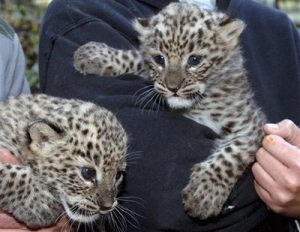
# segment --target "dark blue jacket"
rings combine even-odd
[[[150,105],[143,110],[134,105],[135,93],[146,85],[141,79],[133,77],[129,78],[124,77],[112,79],[103,77],[83,76],[72,67],[72,57],[75,50],[81,45],[89,41],[101,41],[118,48],[131,48],[138,45],[136,34],[131,25],[131,20],[136,17],[145,17],[155,13],[170,1],[152,0],[53,0],[45,16],[41,33],[40,54],[40,81],[42,91],[48,94],[70,98],[74,97],[95,102],[112,110],[122,122],[128,132],[130,139],[130,152],[137,152],[141,155],[129,164],[125,196],[135,196],[144,207],[132,202],[124,202],[125,206],[143,217],[132,214],[140,223],[136,223],[129,215],[124,214],[135,227],[128,223],[127,231],[178,231],[182,232],[215,231],[230,231],[234,232],[259,231],[288,231],[291,219],[271,213],[259,199],[253,188],[253,178],[249,169],[237,184],[226,204],[236,206],[231,210],[225,211],[217,218],[199,222],[188,217],[184,212],[181,202],[180,192],[187,183],[191,165],[205,159],[210,153],[209,151],[216,135],[209,129],[181,116],[163,109],[153,112]],[[249,0],[234,0],[230,2],[226,0],[222,3],[229,3],[225,10],[235,17],[243,19],[247,26],[242,36],[242,46],[246,60],[246,66],[258,102],[273,123],[285,118],[289,118],[300,124],[300,41],[295,27],[285,14]],[[117,231],[115,228],[108,231]]]

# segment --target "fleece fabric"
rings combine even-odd
[[[83,76],[73,68],[73,53],[79,46],[91,41],[104,42],[116,48],[129,49],[138,46],[137,34],[131,25],[132,20],[137,17],[146,17],[153,14],[171,1],[148,0],[53,0],[44,18],[40,46],[40,80],[42,91],[47,94],[69,98],[77,98],[97,103],[113,111],[127,130],[129,137],[129,159],[126,186],[123,195],[132,199],[121,203],[130,210],[123,214],[128,219],[126,231],[143,231],[147,232],[162,231],[194,232],[205,231],[242,232],[251,231],[289,231],[292,219],[275,214],[268,210],[255,193],[251,171],[247,170],[232,192],[220,216],[212,219],[201,221],[193,219],[186,215],[181,203],[181,191],[187,183],[192,165],[205,159],[210,153],[216,135],[209,129],[164,108],[146,99],[142,107],[136,104],[142,91],[148,85],[139,78],[131,75],[114,78],[90,76]],[[284,118],[289,118],[300,124],[300,40],[295,27],[285,14],[249,0],[222,1],[221,9],[234,17],[242,18],[247,26],[241,38],[241,44],[246,60],[246,66],[258,103],[267,114],[269,121],[276,122]],[[107,231],[118,231],[117,228],[109,227]]]

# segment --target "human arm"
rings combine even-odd
[[[0,232],[28,232],[32,231],[8,214],[0,210]],[[55,226],[43,229],[37,230],[33,230],[36,232],[56,232],[60,231],[64,232],[71,231],[71,227],[65,217],[63,217]],[[6,163],[17,164],[20,162],[9,152],[6,149],[0,148],[0,162]]]
[[[29,85],[25,77],[25,59],[23,51],[19,39],[17,35],[9,25],[0,17],[0,100],[4,100],[9,96],[16,96],[22,93],[26,94],[30,93]]]
[[[266,135],[262,142],[262,146],[258,151],[256,155],[257,162],[253,165],[252,169],[255,179],[254,183],[257,193],[270,209],[277,213],[278,213],[293,217],[300,217],[300,130],[291,120],[284,120],[276,124],[269,124],[265,125],[264,130]]]

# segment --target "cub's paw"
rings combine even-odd
[[[183,189],[182,194],[183,204],[187,214],[193,217],[200,219],[205,219],[213,216],[217,216],[221,212],[222,208],[230,193],[231,188],[222,178],[219,173],[214,172],[209,166],[204,163],[193,165],[192,172],[188,185]]]
[[[116,65],[114,65],[115,57],[114,57],[117,53],[116,49],[110,47],[103,43],[93,42],[89,42],[83,45],[76,50],[74,54],[74,66],[76,70],[85,75],[88,74],[94,74],[102,76],[117,76],[121,74]]]

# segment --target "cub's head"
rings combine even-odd
[[[217,72],[225,68],[227,62],[231,59],[238,49],[239,36],[244,28],[243,22],[237,19],[232,19],[222,13],[205,11],[194,5],[183,3],[172,3],[156,15],[148,19],[137,19],[134,24],[136,29],[140,35],[140,46],[145,60],[145,64],[149,67],[149,73],[150,81],[153,81],[155,90],[163,96],[170,107],[175,109],[190,108],[198,100],[202,98],[210,82],[216,81]]]
[[[125,131],[113,114],[104,109],[88,103],[81,105],[77,111],[73,111],[66,117],[57,118],[55,122],[52,118],[35,120],[28,126],[28,149],[30,152],[29,163],[33,168],[45,181],[54,195],[58,198],[67,214],[71,219],[81,222],[91,222],[98,218],[100,214],[105,214],[110,212],[118,206],[117,195],[126,167],[126,160],[127,138]]]

